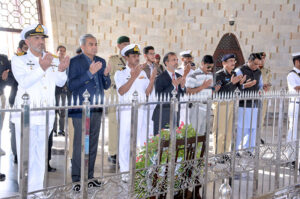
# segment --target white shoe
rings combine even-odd
[[[5,151],[0,148],[0,156],[4,156],[6,154]]]

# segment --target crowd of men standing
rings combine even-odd
[[[136,92],[150,102],[157,96],[160,101],[171,96],[173,90],[176,90],[178,100],[182,95],[199,93],[210,96],[214,93],[231,93],[238,89],[242,91],[250,91],[269,90],[271,86],[270,81],[270,72],[264,66],[266,56],[265,52],[251,53],[247,62],[243,65],[236,68],[236,56],[232,54],[225,54],[222,58],[223,69],[213,75],[214,61],[212,55],[204,55],[199,68],[194,65],[192,52],[188,50],[180,52],[181,66],[176,52],[168,52],[163,57],[163,65],[160,64],[160,55],[156,54],[154,46],[147,46],[142,49],[138,44],[130,44],[130,37],[124,36],[118,37],[117,44],[119,54],[110,56],[107,63],[104,59],[96,55],[98,47],[97,40],[91,33],[80,36],[80,49],[76,55],[70,59],[66,54],[66,47],[61,45],[57,47],[57,56],[46,51],[45,40],[48,36],[46,27],[40,24],[36,24],[25,28],[21,33],[21,40],[18,51],[10,63],[6,57],[1,55],[1,75],[0,93],[3,98],[3,87],[7,85],[12,87],[9,100],[10,106],[22,103],[22,95],[26,92],[30,97],[30,104],[38,104],[43,103],[55,106],[70,104],[73,97],[75,105],[82,104],[84,100],[83,93],[87,90],[90,95],[89,99],[91,103],[102,104],[105,96],[117,97],[113,101],[122,103]],[[50,166],[51,150],[54,136],[65,134],[64,130],[65,110],[49,111],[49,126],[45,127],[45,111],[31,112],[29,156],[29,184],[28,191],[35,191],[43,188],[45,161],[44,149],[46,144],[49,144],[48,163],[48,171],[53,173],[56,169]],[[117,115],[117,109],[113,107],[108,109],[109,127],[109,161],[113,164],[119,163],[121,172],[129,171],[129,165],[131,110],[126,106],[119,109],[121,114]],[[257,100],[240,101],[238,114],[245,116],[238,118],[236,149],[250,148],[255,146],[256,124],[259,105]],[[232,126],[232,104],[226,105],[225,102],[218,105],[213,104],[214,121],[212,131],[214,138],[214,149],[216,153],[230,151]],[[82,109],[71,109],[68,114],[71,124],[69,129],[70,141],[69,153],[71,157],[72,167],[71,173],[73,182],[80,182],[81,161]],[[150,105],[150,117],[151,121],[147,121],[147,110],[141,106],[138,111],[138,129],[149,129],[149,135],[153,136],[160,133],[161,128],[168,128],[170,117],[170,104],[166,103],[161,105]],[[94,179],[94,170],[97,153],[102,114],[105,114],[102,108],[91,108],[88,178]],[[185,115],[185,105],[179,107],[177,120],[192,124],[193,128],[198,129],[198,134],[205,134],[206,105],[200,103],[197,107],[189,106],[189,116]],[[13,112],[10,119],[10,130],[12,134],[12,148],[16,164],[20,158],[20,113]],[[288,87],[290,91],[300,91],[300,54],[296,52],[293,56],[294,67],[287,77]],[[148,136],[144,131],[139,131],[137,137],[137,147],[143,146]],[[91,180],[89,186],[101,187],[101,181]],[[51,129],[48,141],[44,139],[44,133],[46,128]],[[288,139],[292,140],[297,133],[291,131]],[[74,190],[80,190],[80,183],[74,185]],[[299,99],[294,99],[296,103],[296,109],[299,110]],[[297,122],[293,120],[293,129],[297,129]],[[145,59],[145,63],[140,62],[141,53]],[[297,116],[298,112],[289,116],[293,118]],[[1,174],[0,179],[5,180],[5,175]],[[117,131],[118,121],[121,128]]]

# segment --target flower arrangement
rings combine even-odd
[[[136,169],[146,168],[145,167],[146,155],[147,145],[148,147],[148,161],[147,166],[155,165],[157,163],[158,155],[158,149],[160,138],[161,136],[161,140],[168,141],[170,138],[170,130],[168,129],[162,129],[160,134],[154,136],[149,139],[148,143],[145,142],[143,147],[141,149],[136,158]],[[187,138],[191,138],[196,136],[196,132],[192,125],[186,125],[181,121],[180,125],[176,130],[176,140],[183,139],[185,138],[186,132],[187,130]],[[168,149],[167,149],[162,152],[162,155],[160,163],[161,164],[165,164],[167,161],[168,153]],[[180,150],[178,154],[178,156],[177,161],[185,159],[184,158],[184,150]]]
[[[159,134],[150,138],[147,143],[145,142],[143,148],[142,146],[136,158],[136,169],[140,171],[137,172],[135,183],[135,192],[139,197],[144,196],[150,193],[155,190],[157,190],[160,192],[166,189],[166,182],[167,184],[166,174],[168,155],[168,147],[163,148],[161,152],[161,159],[158,166],[159,150],[158,151],[159,142],[168,141],[170,138],[170,129],[162,129]],[[177,163],[175,167],[175,182],[174,187],[179,188],[184,181],[184,179],[189,179],[189,181],[196,181],[202,172],[202,168],[203,164],[200,160],[191,167],[190,166],[185,168],[185,166],[189,164],[188,162],[182,162],[185,160],[185,156],[184,145],[178,146],[179,150],[177,148]],[[188,138],[196,138],[196,130],[191,125],[185,125],[182,121],[179,127],[176,128],[176,140],[185,140],[185,135]],[[203,143],[199,142],[197,148],[197,160],[200,156],[202,144]],[[146,156],[148,155],[147,167],[150,167],[145,170],[146,162]],[[194,168],[195,165],[198,168]]]

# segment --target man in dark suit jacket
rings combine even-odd
[[[180,95],[183,95],[185,92],[185,79],[191,67],[187,67],[184,72],[183,76],[177,73],[175,73],[175,70],[178,66],[178,59],[175,53],[173,52],[169,52],[164,56],[163,61],[166,67],[166,70],[161,74],[157,77],[155,84],[155,91],[160,101],[167,97],[170,98],[172,97],[172,92],[175,88],[177,91],[177,98],[179,99]],[[162,105],[161,128],[166,128],[170,121],[170,104],[164,104]],[[154,123],[154,135],[157,135],[160,131],[159,127],[160,113],[160,105],[158,104],[155,108],[152,117],[152,119]],[[177,119],[177,124],[179,121],[179,115],[180,111],[179,109]]]
[[[80,43],[83,53],[72,58],[70,62],[68,77],[68,86],[73,95],[75,105],[76,104],[82,104],[84,100],[83,93],[87,90],[90,95],[89,101],[94,104],[93,99],[95,99],[97,104],[103,103],[104,95],[104,89],[108,89],[111,83],[110,76],[109,78],[110,67],[106,67],[106,61],[96,55],[97,51],[97,40],[92,34],[86,34],[80,37]],[[81,145],[82,123],[82,109],[69,110],[69,116],[72,118],[74,129],[73,154],[72,159],[72,181],[76,182],[80,181],[81,161]],[[94,168],[97,152],[102,110],[102,108],[92,108],[91,111],[90,126],[89,149],[89,154],[88,177],[91,180],[94,176]],[[89,186],[100,186],[101,182],[95,181],[90,182]],[[74,190],[80,190],[80,185],[78,184],[74,186]],[[79,102],[77,102],[77,98],[79,98]]]

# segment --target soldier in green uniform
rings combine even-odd
[[[111,96],[111,100],[118,102],[116,87],[116,85],[114,79],[115,72],[120,69],[126,66],[126,62],[125,59],[120,53],[123,48],[130,44],[130,38],[126,36],[122,36],[118,38],[117,42],[117,46],[119,50],[119,54],[110,56],[107,64],[111,66],[111,71],[110,75],[111,79],[111,86],[106,92],[106,96]],[[111,163],[116,164],[118,141],[118,132],[117,125],[118,127],[117,117],[116,115],[117,111],[115,107],[111,107],[108,112],[109,122],[109,136],[108,140],[109,150],[109,155],[108,159]]]

